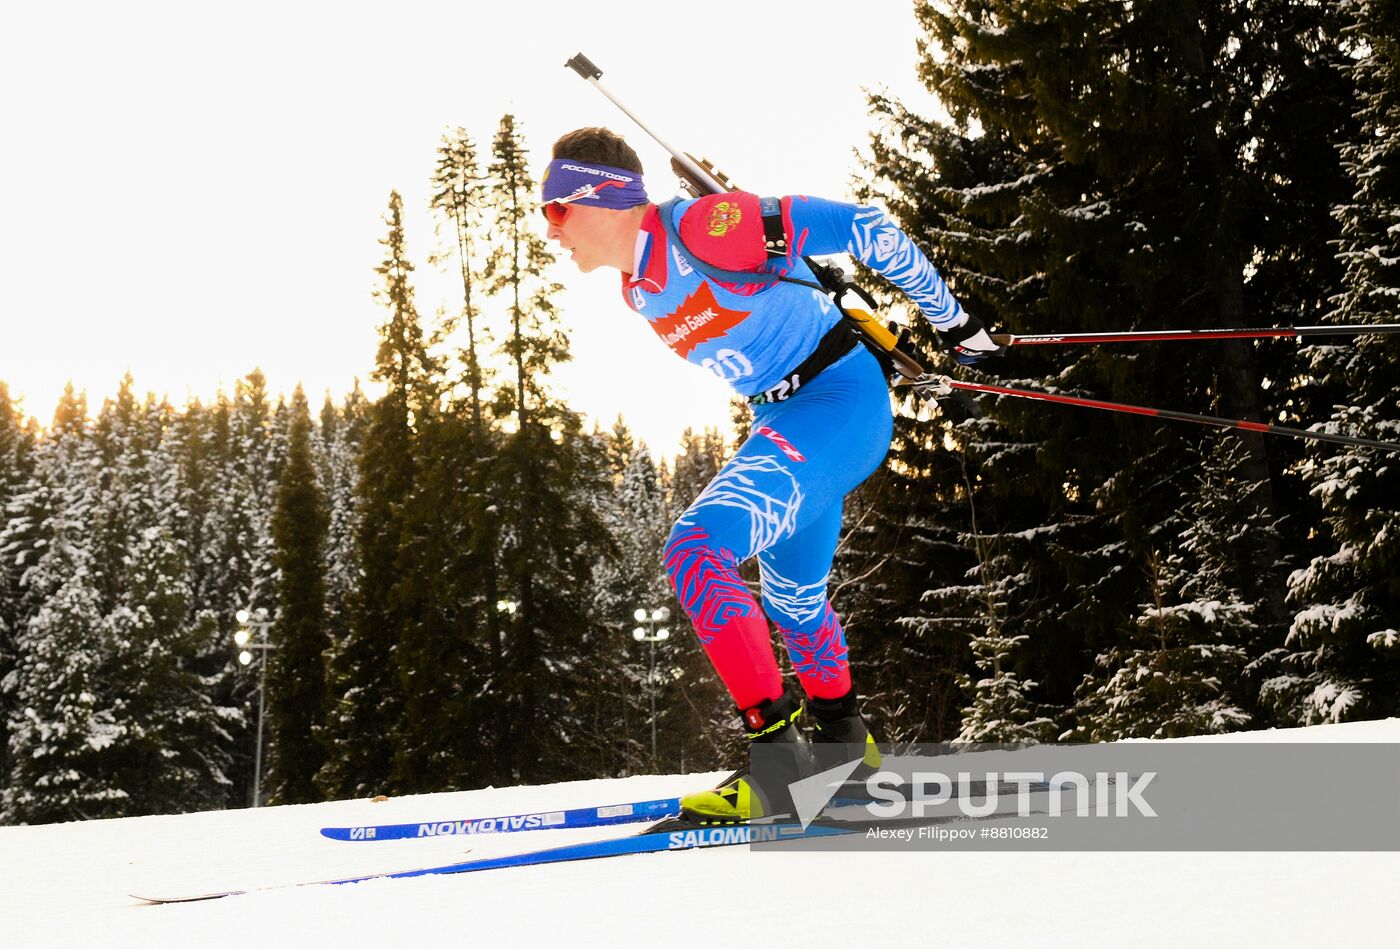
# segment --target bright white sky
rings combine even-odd
[[[664,153],[563,62],[581,50],[605,72],[602,82],[672,144],[713,158],[747,190],[849,198],[855,147],[864,145],[871,127],[863,89],[887,88],[926,113],[933,105],[914,79],[916,34],[910,0],[669,3],[464,2],[191,4],[130,1],[10,5],[0,37],[0,122],[6,144],[0,151],[0,375],[30,414],[47,423],[66,380],[86,390],[95,409],[130,369],[139,392],[205,400],[259,366],[276,393],[303,383],[315,404],[328,390],[336,400],[370,370],[383,310],[372,298],[390,189],[403,194],[419,311],[427,321],[452,301],[455,283],[426,264],[437,240],[427,207],[428,181],[443,130],[465,126],[485,153],[503,112],[517,115],[539,175],[554,137],[576,126],[602,124],[626,134],[643,158],[653,199],[675,192]],[[685,426],[727,425],[727,388],[673,356],[620,300],[614,271],[580,275],[564,260],[557,269],[575,361],[558,375],[559,390],[575,408],[608,424],[620,412],[654,450],[670,455]]]

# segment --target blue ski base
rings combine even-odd
[[[654,821],[680,814],[680,798],[668,798],[605,806],[534,812],[505,816],[442,821],[321,828],[320,833],[327,838],[343,841],[376,841],[462,835],[495,834],[551,829],[572,829]]]

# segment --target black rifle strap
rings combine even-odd
[[[766,254],[768,259],[788,257],[788,247],[779,198],[763,196],[760,200],[761,217],[764,233]]]

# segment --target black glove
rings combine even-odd
[[[992,355],[1002,353],[1004,348],[995,343],[990,337],[982,321],[969,313],[965,323],[960,326],[938,330],[941,344],[961,365],[972,365]]]

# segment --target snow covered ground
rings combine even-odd
[[[141,904],[126,895],[132,891],[187,892],[274,884],[436,864],[563,843],[618,835],[628,827],[365,843],[332,842],[319,836],[318,827],[496,815],[672,796],[705,784],[712,776],[662,776],[299,806],[0,829],[0,939],[4,946],[373,946],[379,949],[424,943],[485,946],[775,946],[1221,946],[1396,945],[1395,896],[1400,864],[1398,853],[989,853],[944,851],[887,853],[750,853],[743,847],[623,857],[599,861],[339,886],[280,889],[206,902],[159,906]],[[1400,742],[1400,720],[1231,735],[1215,741]]]

